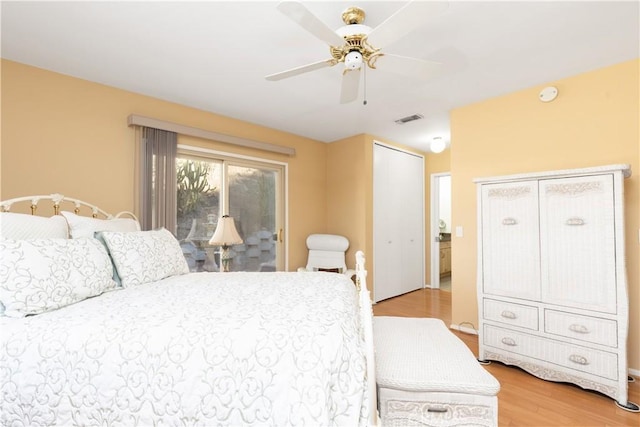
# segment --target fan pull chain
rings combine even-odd
[[[363,64],[363,76],[364,80],[363,99],[363,105],[367,105],[366,92],[367,85],[366,82],[366,71],[367,67],[366,64]]]

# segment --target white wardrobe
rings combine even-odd
[[[424,157],[378,143],[374,143],[373,156],[373,229],[374,255],[374,298],[376,302],[424,287]]]
[[[628,165],[613,165],[600,167],[476,179],[478,203],[478,268],[479,360],[495,360],[517,366],[542,379],[574,383],[583,388],[595,390],[616,400],[618,404],[631,410],[638,407],[627,400],[627,369],[628,300],[624,249],[623,180],[632,174]]]

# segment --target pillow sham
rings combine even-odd
[[[68,223],[71,238],[94,237],[95,232],[108,231],[126,232],[133,231],[139,231],[140,227],[138,222],[131,218],[96,219],[96,218],[79,216],[74,213],[62,210],[61,215],[65,218]]]
[[[7,212],[2,212],[0,215],[0,237],[9,239],[18,240],[42,238],[69,238],[69,231],[66,219],[58,215],[50,217],[45,217],[27,214]]]
[[[128,232],[110,232],[106,231],[101,233],[103,239],[106,243],[123,287],[134,286],[159,280],[168,277],[188,273],[189,271],[188,265],[178,241],[173,234],[164,228],[150,231]]]
[[[82,239],[40,239],[22,240],[0,239],[0,302],[4,307],[4,316],[21,317],[32,314],[37,314],[56,309],[102,293],[115,288],[116,284],[112,278],[112,265],[105,248],[98,240],[91,238]]]

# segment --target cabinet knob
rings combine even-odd
[[[510,311],[505,310],[505,311],[502,312],[501,315],[503,318],[511,319],[515,319],[517,318],[516,314]]]
[[[509,217],[502,219],[502,224],[505,225],[516,225],[518,222],[515,218]]]
[[[565,222],[566,225],[573,226],[580,226],[585,224],[585,220],[581,218],[577,217],[570,217],[572,218],[568,218]]]
[[[502,338],[501,341],[502,343],[508,346],[512,346],[513,347],[517,345],[514,339],[506,337],[504,338]]]
[[[589,332],[588,328],[586,326],[578,324],[573,324],[569,326],[569,329],[570,331],[582,334],[588,334]]]
[[[573,354],[569,356],[569,360],[574,363],[579,364],[584,366],[589,364],[587,359],[584,356]]]

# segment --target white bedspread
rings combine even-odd
[[[346,276],[326,273],[194,273],[128,289],[118,290],[47,313],[20,319],[0,317],[0,370],[1,390],[0,425],[5,426],[41,425],[162,426],[267,425],[352,426],[365,424],[369,403],[366,398],[365,350],[360,336],[356,289]]]

